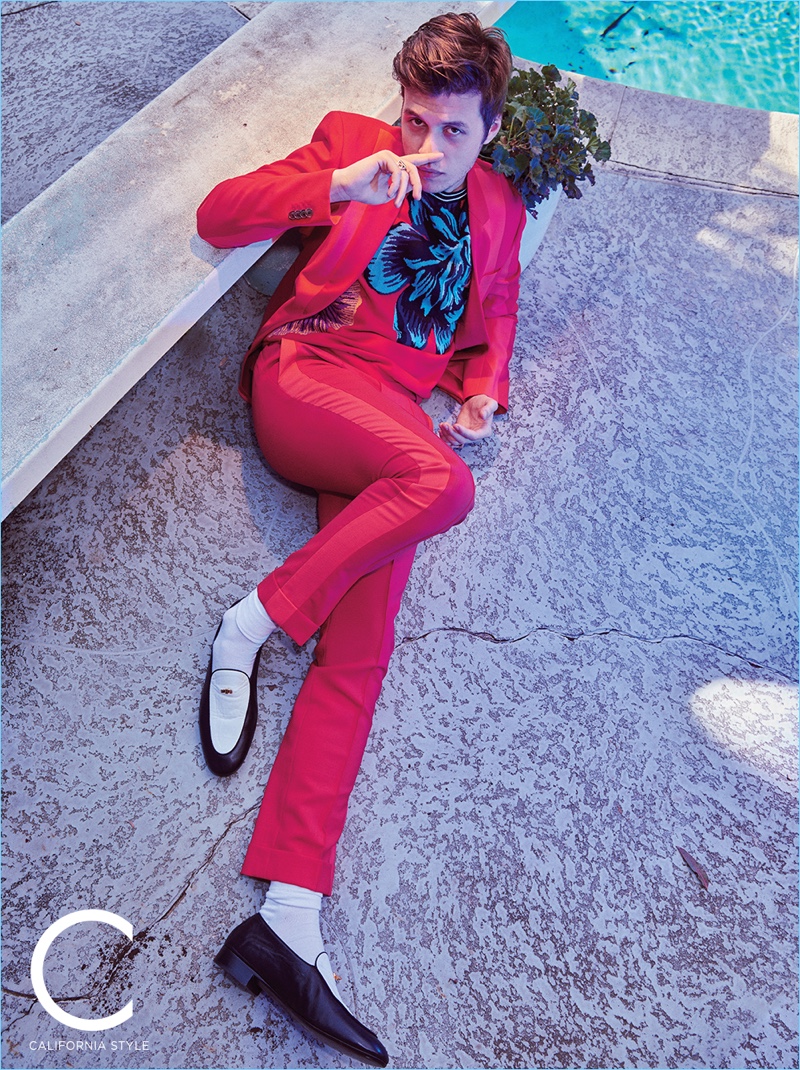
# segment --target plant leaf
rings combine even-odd
[[[530,212],[554,190],[561,187],[569,199],[579,199],[582,195],[576,184],[586,180],[593,186],[595,179],[586,156],[602,161],[610,158],[610,143],[599,138],[596,116],[579,107],[577,87],[571,79],[565,77],[566,85],[559,84],[563,75],[554,64],[542,66],[541,71],[514,69],[499,134],[493,146],[482,150],[481,157],[491,161],[494,170],[508,177],[521,195]]]
[[[706,871],[689,853],[678,846],[678,851],[685,863],[697,877],[704,889],[708,889],[709,885],[709,880]]]

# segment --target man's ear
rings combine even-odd
[[[484,143],[487,143],[493,139],[499,131],[502,123],[502,113],[497,116],[488,129]]]

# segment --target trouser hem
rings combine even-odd
[[[265,880],[275,880],[295,885],[330,896],[332,891],[333,883],[334,867],[332,863],[324,863],[317,859],[306,858],[284,851],[269,849],[255,849],[251,847],[247,851],[241,871],[242,875]]]
[[[265,610],[274,623],[298,645],[303,646],[318,629],[320,625],[310,619],[290,601],[276,585],[270,573],[257,587],[258,596]]]

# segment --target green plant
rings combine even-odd
[[[520,193],[529,213],[535,218],[537,206],[561,185],[568,199],[582,197],[576,183],[588,179],[593,186],[595,179],[588,156],[599,162],[610,159],[610,143],[598,137],[596,116],[578,106],[578,91],[572,79],[560,86],[561,74],[554,65],[546,65],[540,71],[515,69],[510,84],[501,127],[496,139],[484,147],[481,154],[496,170],[509,178]]]

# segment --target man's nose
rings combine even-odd
[[[438,144],[438,140],[434,132],[429,129],[426,134],[418,151],[421,153],[433,153],[440,152],[441,148]]]

